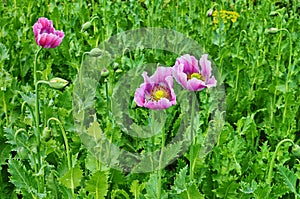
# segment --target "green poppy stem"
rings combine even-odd
[[[194,151],[195,139],[193,129],[194,131],[194,121],[195,105],[195,99],[192,100],[191,114],[191,118],[190,135],[191,142],[190,153],[190,176],[191,182],[194,178],[194,156],[195,158]]]
[[[68,141],[66,134],[66,133],[60,120],[54,117],[52,117],[47,120],[47,126],[49,129],[50,123],[51,121],[55,121],[58,124],[61,131],[63,137],[66,150],[67,157],[68,169],[71,170],[72,168],[72,161],[71,159]],[[72,195],[74,198],[74,187],[70,188],[72,189]],[[72,175],[70,176],[72,176],[71,180],[73,183],[73,172]]]
[[[165,145],[165,132],[163,131],[162,133],[161,148],[159,160],[158,175],[158,187],[157,198],[161,198],[161,192],[162,186],[161,182],[162,176],[162,161],[164,153],[163,152]]]
[[[269,186],[271,185],[272,175],[274,165],[275,161],[275,159],[279,150],[279,148],[283,143],[288,142],[293,143],[291,144],[295,145],[293,141],[290,139],[283,139],[285,140],[280,141],[277,145],[274,153],[271,160],[268,172],[268,174],[266,182]]]
[[[38,102],[39,97],[38,90],[37,71],[37,62],[38,56],[40,52],[42,49],[42,47],[39,47],[36,52],[35,54],[34,63],[33,74],[34,78],[35,92],[36,96],[35,97],[35,125],[36,129],[35,130],[37,145],[37,150],[36,154],[37,158],[37,162],[35,166],[35,172],[39,172],[40,167],[42,163],[41,161],[40,152],[40,130],[40,124],[39,120],[40,116],[39,109],[39,100]],[[37,180],[41,183],[38,183],[38,191],[39,193],[42,188],[39,186],[42,185],[43,187],[44,182],[43,177],[41,177],[42,179]]]

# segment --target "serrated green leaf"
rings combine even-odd
[[[157,172],[151,174],[149,179],[147,183],[146,181],[146,185],[145,187],[147,192],[146,197],[148,199],[152,199],[157,198],[157,192],[159,191],[158,188],[158,176]],[[161,190],[161,199],[165,198],[169,198],[168,197],[164,190]]]
[[[185,191],[187,191],[186,176],[188,167],[186,166],[180,170],[178,174],[177,173],[175,179],[174,184],[175,185],[171,188],[175,190],[177,194],[179,194]]]
[[[3,140],[0,140],[0,141],[0,172],[2,167],[1,166],[2,165],[6,164],[6,160],[9,158],[11,147],[8,143],[7,145]]]
[[[8,170],[11,175],[10,180],[16,187],[19,191],[20,189],[24,195],[25,196],[30,194],[37,193],[36,184],[36,182],[32,176],[22,164],[19,160],[17,160],[10,158],[8,162],[9,168]]]
[[[101,128],[100,127],[99,123],[96,121],[92,123],[90,127],[89,127],[87,131],[88,135],[92,136],[94,139],[96,141],[100,140],[102,136],[102,132],[103,133]]]
[[[160,156],[161,152],[159,149],[158,151],[154,151],[154,152],[150,154],[146,154],[141,160],[132,170],[132,172],[136,173],[141,172],[150,171],[158,169],[159,165]],[[161,158],[161,168],[163,168],[169,164],[176,158],[181,151],[182,149],[182,141],[174,143],[167,145],[168,146],[163,149],[163,154]]]
[[[82,176],[83,172],[82,171],[79,167],[79,165],[74,166],[76,167],[70,169],[63,177],[59,178],[59,180],[65,187],[74,189],[80,185],[80,183]]]
[[[138,180],[134,180],[131,184],[130,188],[130,192],[134,195],[134,198],[139,198],[142,193],[143,189],[145,188],[145,184],[143,183],[140,184]]]
[[[105,172],[101,171],[96,171],[87,182],[86,190],[91,193],[93,193],[95,194],[95,198],[100,199],[105,197],[107,193],[108,189],[108,176]]]
[[[287,168],[283,166],[279,165],[278,168],[279,171],[285,183],[293,193],[297,194],[296,191],[296,185],[297,177],[292,171]]]

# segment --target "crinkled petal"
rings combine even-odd
[[[138,106],[142,106],[147,108],[159,110],[160,109],[165,109],[175,104],[176,104],[176,96],[173,87],[172,68],[158,67],[154,74],[150,77],[148,77],[147,72],[143,72],[144,83],[140,85],[140,87],[135,91],[134,100]],[[151,93],[156,86],[161,86],[168,90],[170,93],[170,97],[164,98],[164,97],[157,101],[153,100],[153,96],[151,96]]]
[[[157,67],[157,68],[155,72],[151,77],[151,79],[152,81],[157,83],[158,82],[164,82],[166,77],[169,76],[173,75],[172,74],[172,69],[169,67]]]
[[[136,89],[134,97],[134,100],[138,106],[142,106],[140,107],[144,106],[145,100],[145,84],[143,84],[138,88]]]
[[[174,85],[173,81],[173,77],[171,76],[167,76],[169,77],[166,77],[165,81],[167,82],[168,88],[169,89],[171,94],[171,98],[170,102],[173,104],[176,104],[176,95],[173,88],[173,83]]]
[[[182,73],[183,72],[189,74],[195,73],[199,73],[200,72],[197,59],[195,57],[188,54],[186,54],[178,58],[176,62],[178,63],[176,64],[183,64],[184,66]]]
[[[204,54],[200,59],[201,71],[201,75],[204,76],[205,80],[208,80],[210,78],[211,74],[211,62],[206,58],[208,58],[208,54]]]
[[[213,87],[215,87],[217,84],[217,82],[214,76],[212,76],[206,83],[206,84],[208,88]]]
[[[58,46],[62,42],[62,38],[58,37],[57,35],[44,33],[39,35],[37,40],[37,44],[45,48],[54,48]]]
[[[38,45],[43,47],[46,48],[54,48],[61,44],[62,41],[64,37],[64,32],[62,31],[58,31],[54,29],[52,21],[44,17],[42,17],[38,19],[38,21],[34,24],[33,29],[33,31],[35,36],[35,40]]]
[[[151,109],[157,110],[166,109],[175,104],[176,103],[172,102],[165,98],[162,98],[158,101],[149,101],[145,103],[145,107]]]
[[[189,80],[188,79],[187,86],[188,84],[187,89],[190,91],[199,91],[207,87],[205,83],[201,80],[195,79],[197,78],[193,78]]]
[[[187,89],[187,74],[183,72],[184,65],[182,64],[176,64],[173,66],[173,70],[172,72],[173,76],[178,83],[184,88]]]

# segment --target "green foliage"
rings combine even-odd
[[[117,198],[154,199],[161,190],[161,198],[294,198],[299,197],[300,169],[296,144],[299,144],[300,114],[300,80],[299,1],[261,1],[253,0],[229,1],[225,0],[213,1],[146,0],[132,1],[112,0],[106,1],[28,1],[4,1],[0,5],[0,194],[0,199],[11,198]],[[191,128],[188,98],[184,95],[178,97],[179,104],[171,108],[151,121],[149,110],[136,106],[133,97],[135,89],[140,85],[145,64],[153,63],[172,67],[177,59],[186,49],[176,49],[177,54],[157,49],[147,49],[142,41],[128,41],[121,36],[120,42],[133,48],[122,51],[119,57],[111,57],[103,63],[97,63],[100,52],[93,51],[93,57],[84,53],[96,48],[99,44],[113,36],[128,30],[135,30],[144,27],[158,27],[177,31],[199,43],[203,51],[190,53],[208,53],[213,62],[213,72],[218,71],[218,85],[224,88],[224,93],[206,89],[196,95],[199,111],[194,119],[195,129],[195,144],[190,146],[189,133]],[[71,83],[61,90],[54,90],[46,85],[39,85],[40,124],[35,124],[35,93],[33,81],[33,63],[37,47],[31,26],[42,16],[51,19],[56,29],[64,31],[65,37],[59,47],[52,49],[43,49],[37,60],[38,79],[48,81],[57,76]],[[237,12],[240,16],[236,22],[219,18],[219,23],[207,15],[208,10],[217,11],[224,10]],[[166,43],[181,47],[188,44],[171,37]],[[54,122],[47,124],[47,120],[54,117],[59,119],[66,134],[65,138],[59,125]],[[162,133],[151,136],[151,130],[165,133],[166,142],[161,154]],[[276,147],[282,139],[290,139],[295,145],[283,144],[275,154]],[[274,166],[270,184],[266,183],[273,155]],[[84,85],[80,80],[78,74],[82,65],[89,69],[80,73],[84,75]],[[121,45],[114,46],[107,42],[107,51],[119,50]],[[79,119],[85,122],[80,131],[75,126]],[[158,168],[163,161],[163,169],[159,172],[143,173]],[[40,135],[37,127],[48,130],[46,135]],[[153,41],[165,41],[164,37],[156,37]],[[269,35],[267,28],[278,28]],[[97,78],[105,67],[106,74]],[[95,112],[84,111],[95,107]],[[123,167],[120,171],[110,167]],[[217,112],[217,108],[222,108],[223,112]],[[191,181],[191,171],[195,173]],[[73,86],[79,84],[82,89]],[[135,154],[130,156],[127,151]]]
[[[95,196],[95,198],[100,198],[98,199],[105,198],[105,197],[107,193],[108,187],[108,175],[105,173],[101,171],[96,171],[98,172],[93,173],[91,177],[87,183],[86,190],[90,193],[94,194]]]

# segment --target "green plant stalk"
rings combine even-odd
[[[193,129],[194,131],[194,122],[195,106],[195,100],[192,100],[191,115],[191,123],[190,136],[191,140],[190,157],[190,180],[192,181],[194,178],[194,161],[195,163],[194,156],[195,158],[194,151],[195,139]]]
[[[235,86],[236,92],[235,90],[236,94],[236,98],[235,101],[237,101],[239,96],[238,88],[239,74],[240,70],[240,66],[238,63],[236,74],[236,82]],[[248,33],[244,30],[243,29],[240,33],[239,37],[239,41],[238,43],[236,56],[238,57],[239,53],[240,42],[241,40],[241,36],[243,32],[247,34]]]
[[[49,128],[51,120],[52,121],[56,121],[54,122],[58,123],[60,129],[63,137],[66,150],[67,157],[68,169],[72,171],[72,166],[71,161],[72,161],[71,159],[68,141],[65,130],[64,129],[62,124],[59,119],[55,118],[56,117],[52,117],[47,120],[47,127]],[[74,188],[73,183],[74,185],[73,180],[74,182],[73,177],[73,172],[71,172],[71,180],[72,188],[71,186],[72,194],[73,199],[74,197],[74,192],[75,186]]]
[[[5,121],[7,127],[8,125],[8,116],[6,103],[4,91],[2,93],[3,106],[3,110],[5,115]]]
[[[273,100],[273,103],[271,103],[272,107],[271,108],[272,112],[271,110],[271,123],[273,123],[274,114],[276,101],[277,91],[277,87],[276,89],[278,82],[280,59],[281,55],[280,51],[282,39],[282,34],[281,30],[279,34],[278,47],[278,52],[276,64],[275,75],[276,75],[275,78],[276,78],[275,81],[275,88]],[[281,20],[281,23],[280,28],[282,28],[282,15],[278,12],[276,13],[280,16]]]
[[[39,108],[39,100],[38,102],[39,98],[38,90],[37,73],[37,60],[39,53],[42,49],[42,47],[39,47],[35,54],[34,63],[34,69],[33,73],[34,77],[35,93],[36,94],[35,103],[35,122],[38,135],[40,133],[39,124],[40,126],[39,119],[40,121]]]
[[[283,123],[285,123],[286,116],[288,103],[289,86],[289,82],[291,74],[291,72],[292,68],[291,70],[292,64],[291,65],[292,56],[292,38],[290,32],[286,29],[281,29],[279,30],[286,31],[289,37],[290,49],[289,56],[288,71],[287,78],[285,86],[285,103],[283,115]]]
[[[42,47],[39,47],[36,52],[35,54],[34,61],[34,68],[33,73],[34,77],[35,93],[35,120],[36,134],[37,152],[37,164],[35,160],[35,168],[36,172],[39,172],[39,167],[41,166],[40,151],[40,129],[39,125],[40,125],[39,121],[40,117],[39,108],[39,101],[38,84],[39,84],[37,80],[37,62],[38,56],[40,52],[42,49]],[[42,179],[38,180],[43,183],[37,183],[38,185],[38,192],[40,192],[41,188],[40,189],[40,184],[44,184],[44,180]],[[42,177],[43,179],[43,176]]]
[[[158,187],[157,198],[161,198],[161,192],[162,186],[161,182],[162,176],[162,160],[164,153],[163,155],[163,151],[165,146],[165,131],[163,131],[162,134],[161,147],[161,151],[159,159],[158,175]]]
[[[285,139],[281,141],[277,144],[277,145],[275,149],[275,151],[272,157],[269,168],[268,173],[267,179],[266,182],[269,186],[271,185],[272,175],[274,165],[275,161],[275,159],[279,150],[279,148],[283,143],[288,142],[293,143],[291,144],[295,145],[293,141],[290,139]]]

